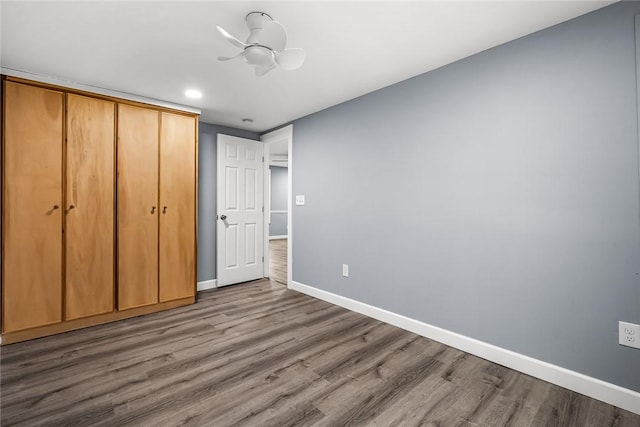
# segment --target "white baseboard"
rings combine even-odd
[[[640,415],[640,393],[573,371],[471,338],[373,306],[297,282],[291,281],[290,288],[300,292],[365,315],[461,350],[485,359],[593,398]]]
[[[213,280],[204,281],[200,282],[197,283],[197,290],[198,292],[210,289],[216,288],[217,286],[217,279],[213,279]]]
[[[276,235],[274,236],[269,236],[269,240],[283,239],[287,239],[289,237],[286,235]]]

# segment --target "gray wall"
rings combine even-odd
[[[197,278],[198,282],[211,280],[216,278],[216,206],[217,134],[220,133],[250,139],[259,140],[259,134],[241,130],[199,122],[198,137],[198,246],[198,267]]]
[[[288,199],[288,168],[277,166],[269,166],[271,173],[271,211],[287,211],[288,209],[287,203]],[[269,236],[278,236],[287,235],[287,213],[271,213],[271,222],[269,226]]]
[[[640,351],[617,345],[617,320],[640,323],[640,255],[637,112],[633,15],[640,13],[640,3],[623,2],[487,51],[294,122],[293,171],[294,194],[306,194],[306,206],[293,207],[293,280],[351,298],[640,392]],[[341,263],[350,264],[350,278],[341,278]]]

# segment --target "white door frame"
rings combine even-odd
[[[270,143],[281,140],[286,139],[288,146],[288,188],[287,207],[288,211],[287,218],[287,285],[290,289],[292,280],[292,268],[293,264],[292,257],[292,165],[292,152],[293,130],[293,123],[263,135],[259,138],[264,144],[264,154],[265,160],[264,177],[263,181],[265,186],[264,197],[270,197],[270,192],[268,176],[269,170],[268,166],[270,157]],[[269,212],[264,211],[264,218],[264,277],[269,277]]]

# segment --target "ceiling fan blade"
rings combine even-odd
[[[263,76],[267,73],[277,67],[274,65],[267,65],[269,66],[257,67],[255,69],[256,76]]]
[[[243,51],[238,54],[232,57],[219,56],[217,59],[220,61],[225,61],[235,59],[241,57],[245,52]]]
[[[235,46],[240,48],[243,49],[247,47],[248,45],[238,39],[229,33],[221,27],[219,25],[215,25],[219,33],[228,41]]]
[[[287,70],[294,70],[302,66],[306,58],[306,54],[304,50],[299,48],[293,48],[291,49],[287,49],[282,52],[277,52],[275,55],[275,59],[278,64],[282,69]]]
[[[268,47],[277,52],[283,51],[286,45],[287,39],[287,34],[285,28],[279,23],[275,21],[266,21],[261,29],[257,30],[255,35],[251,41],[258,44]]]

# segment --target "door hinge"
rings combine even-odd
[[[264,155],[262,158],[262,162],[264,163]]]
[[[264,255],[262,258],[262,262],[264,262]]]
[[[262,211],[264,214],[264,206],[262,206]]]

